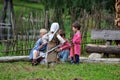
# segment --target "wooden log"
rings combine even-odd
[[[80,62],[84,62],[93,63],[120,63],[120,58],[96,58],[90,59],[87,57],[80,57]],[[29,58],[29,56],[8,56],[4,57],[0,57],[0,62],[10,62],[23,61],[30,61]]]
[[[23,61],[30,61],[29,58],[29,56],[8,56],[4,57],[0,57],[0,62],[10,62]]]
[[[120,58],[98,58],[90,59],[86,57],[80,57],[80,62],[95,63],[110,63],[114,64],[112,63],[116,64],[117,62],[117,64],[120,63]]]
[[[87,44],[85,48],[86,52],[91,53],[102,53],[115,54],[119,54],[120,56],[120,46],[116,46],[106,45],[99,45],[91,44]]]

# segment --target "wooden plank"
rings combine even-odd
[[[91,39],[96,39],[99,40],[97,39],[102,40],[120,40],[120,30],[92,30],[91,35]]]

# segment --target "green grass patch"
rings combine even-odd
[[[51,80],[73,80],[74,78],[78,78],[78,80],[120,80],[120,64],[107,64],[99,63],[101,64],[86,63],[82,63],[78,65],[72,65],[68,63],[64,64],[58,64],[53,66],[49,68],[45,68],[47,67],[45,65],[31,66],[32,65],[28,62],[16,62],[12,63],[0,63],[1,67],[0,65],[0,75],[2,76],[0,80],[35,80],[39,79],[41,80],[41,78],[46,80],[46,79]]]

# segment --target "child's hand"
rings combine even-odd
[[[57,52],[59,52],[63,49],[59,48],[58,47]]]

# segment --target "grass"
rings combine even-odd
[[[47,69],[45,65],[31,66],[32,65],[28,62],[15,62],[13,63],[0,63],[1,67],[0,65],[0,76],[1,74],[0,80],[76,80],[73,78],[78,78],[78,80],[120,80],[120,64],[107,64],[99,63],[101,64],[86,63],[82,63],[78,65],[72,65],[68,63],[64,64],[58,64],[53,66],[53,67],[48,68]]]

